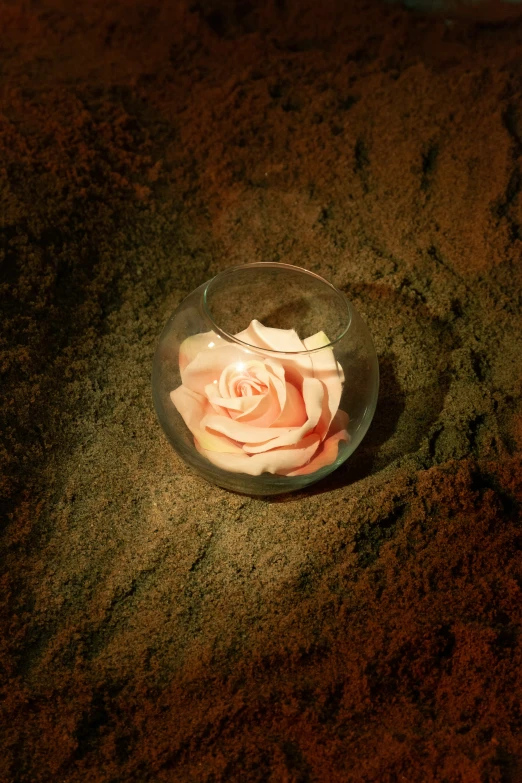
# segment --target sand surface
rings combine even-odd
[[[0,778],[10,783],[243,782],[515,783],[522,779],[522,198],[522,28],[519,21],[474,23],[423,17],[378,0],[141,2],[40,0],[4,2],[0,6],[0,274],[2,405],[1,495]],[[155,342],[169,314],[192,289],[229,265],[277,259],[316,271],[343,289],[367,320],[379,353],[382,382],[378,411],[364,444],[338,472],[304,493],[254,500],[208,485],[182,464],[161,433],[151,404],[150,373]]]

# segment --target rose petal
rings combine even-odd
[[[248,423],[260,427],[271,427],[280,415],[281,411],[278,398],[272,383],[270,383],[269,391],[265,395],[261,395],[257,397],[259,401],[257,405],[246,411],[237,417],[237,421]]]
[[[293,329],[287,330],[266,327],[257,320],[253,320],[248,328],[235,336],[249,345],[278,352],[275,356],[270,357],[275,358],[284,366],[287,380],[291,382],[300,390],[303,378],[313,377],[313,366],[309,355],[298,353],[306,351],[306,347]],[[287,355],[294,353],[297,355]]]
[[[319,436],[311,433],[294,446],[281,448],[252,456],[215,452],[204,449],[196,442],[196,449],[216,466],[230,472],[243,473],[250,475],[261,475],[262,473],[283,474],[288,471],[295,469],[308,462],[316,451],[320,441]]]
[[[218,382],[206,385],[204,392],[217,414],[228,415],[237,420],[252,423],[259,427],[272,426],[281,413],[281,406],[286,403],[286,386],[284,382],[284,371],[281,365],[276,362],[268,361],[264,362],[257,359],[250,359],[238,370],[234,364],[230,365],[224,369]],[[251,382],[253,388],[266,388],[264,393],[254,393],[243,396],[236,396],[235,387],[238,378],[243,380],[247,383]]]
[[[348,422],[348,416],[343,410],[338,412],[332,423],[328,436],[321,444],[318,450],[309,463],[287,473],[288,476],[307,475],[333,463],[337,459],[340,441],[344,441],[349,442],[350,438],[348,431],[346,429]]]
[[[321,416],[324,393],[324,387],[318,379],[306,378],[303,383],[303,397],[308,419],[302,426],[284,432],[284,428],[270,428],[272,433],[276,433],[278,437],[267,439],[264,443],[257,440],[248,440],[242,437],[235,439],[244,444],[243,449],[248,453],[258,453],[294,444],[301,440],[308,433],[315,428]],[[265,433],[271,431],[264,429]],[[277,433],[278,429],[281,434]]]
[[[339,433],[329,438],[322,442],[316,454],[308,464],[284,474],[288,476],[308,475],[324,467],[332,464],[337,459],[340,440],[348,440]]]
[[[199,334],[186,338],[181,344],[179,352],[179,365],[182,373],[187,365],[196,358],[201,351],[217,347],[224,342],[221,337],[212,331]]]
[[[280,362],[273,358],[269,357],[264,359],[265,366],[267,367],[267,371],[270,371],[270,377],[278,397],[280,409],[282,412],[284,410],[286,402],[286,381],[284,368]]]
[[[203,394],[206,386],[215,380],[219,381],[223,369],[232,364],[240,364],[246,361],[245,357],[253,358],[253,354],[246,354],[245,350],[233,344],[227,344],[222,340],[222,344],[211,349],[203,350],[187,365],[181,375],[183,385],[189,388],[196,393]]]
[[[221,397],[218,390],[218,386],[214,384],[210,384],[205,387],[205,395],[213,406],[218,406],[226,409],[231,413],[241,415],[246,412],[257,406],[264,395],[259,395],[247,397]]]
[[[340,366],[335,359],[333,348],[325,348],[310,354],[313,367],[314,377],[320,380],[326,388],[327,392],[325,396],[327,404],[324,409],[318,429],[323,436],[328,431],[330,424],[339,407],[344,377],[339,371]],[[329,344],[329,340],[325,332],[319,332],[303,341],[307,349],[313,350]]]
[[[307,419],[307,413],[302,394],[298,391],[294,385],[288,382],[285,387],[286,395],[285,405],[279,417],[274,422],[274,426],[281,427],[291,426],[291,427],[303,425]]]
[[[208,405],[204,397],[193,392],[182,385],[170,393],[171,400],[182,417],[186,425],[195,437],[205,449],[218,452],[237,453],[243,453],[241,448],[226,437],[205,431],[200,425],[208,409]]]
[[[267,441],[275,440],[279,435],[297,432],[297,428],[285,427],[275,428],[257,427],[247,423],[242,423],[236,419],[228,418],[223,416],[215,415],[209,413],[201,420],[201,426],[210,430],[223,434],[232,439],[242,443],[264,443]]]
[[[201,427],[218,432],[240,443],[245,444],[244,448],[250,448],[250,444],[263,444],[255,450],[263,451],[296,443],[315,427],[321,415],[323,394],[323,387],[320,381],[313,379],[305,379],[303,387],[304,391],[304,400],[308,417],[307,421],[300,427],[276,427],[264,428],[251,425],[217,415],[208,414],[201,422]]]
[[[212,391],[215,387],[211,384],[206,390],[207,396],[214,410],[222,415],[229,415],[235,420],[252,424],[258,427],[270,427],[281,413],[277,396],[272,388],[265,394],[247,397],[225,398],[213,396]]]
[[[254,319],[244,331],[236,335],[237,338],[250,345],[279,352],[297,352],[305,350],[302,342],[296,332],[292,329],[288,330],[266,327],[258,321]]]

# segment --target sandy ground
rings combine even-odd
[[[377,0],[148,2],[40,0],[4,3],[0,4],[0,275],[2,403],[1,537],[0,779],[11,782],[237,781],[515,783],[522,779],[522,404],[522,200],[522,28],[517,20],[476,24],[420,16]],[[365,443],[336,474],[302,494],[254,500],[210,486],[184,466],[165,441],[151,408],[150,375],[154,344],[168,315],[192,289],[225,267],[256,260],[279,260],[315,270],[344,290],[366,318],[376,343],[383,375],[379,406]]]

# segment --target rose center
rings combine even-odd
[[[244,372],[235,382],[235,391],[237,396],[252,396],[266,393],[267,389],[266,385],[254,376],[247,372]]]
[[[230,365],[224,369],[219,380],[218,387],[220,393],[223,398],[235,398],[252,397],[262,395],[266,395],[270,390],[270,377],[265,366],[261,361],[255,360],[239,362]]]

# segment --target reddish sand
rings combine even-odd
[[[522,779],[522,295],[522,27],[519,22],[478,24],[419,16],[378,0],[145,2],[39,0],[4,3],[0,4],[0,261],[3,534],[1,540],[0,779],[20,783],[239,781],[514,783]],[[209,486],[185,467],[162,436],[152,408],[149,378],[155,341],[168,315],[193,288],[230,264],[276,259],[314,269],[345,291],[366,318],[378,348],[383,384],[374,424],[362,446],[338,473],[305,493],[272,499],[251,499]]]

